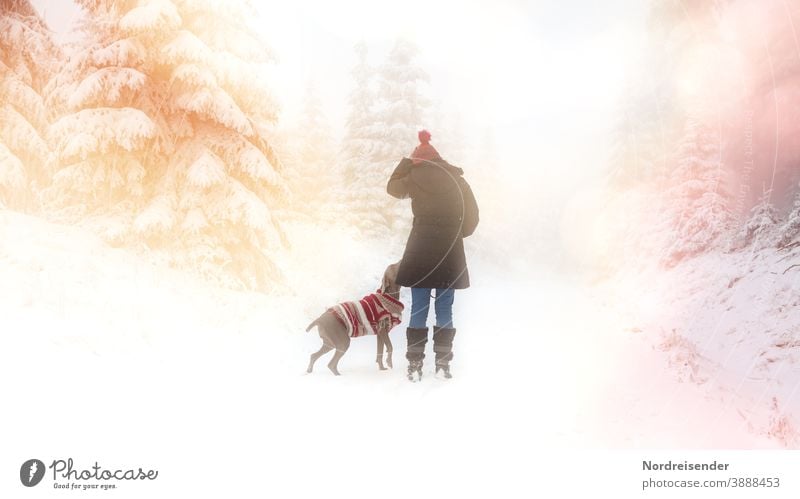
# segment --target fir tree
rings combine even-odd
[[[616,186],[627,187],[643,182],[654,180],[663,169],[658,133],[654,126],[657,122],[647,117],[647,109],[632,106],[628,104],[624,104],[620,113],[620,117],[614,131],[614,140],[611,158],[611,182]]]
[[[0,203],[14,208],[29,210],[35,208],[34,193],[45,179],[44,166],[48,159],[49,149],[44,137],[48,118],[42,95],[45,84],[50,77],[58,52],[47,27],[27,0],[7,0],[0,3]]]
[[[378,98],[376,88],[377,70],[368,62],[368,46],[362,41],[354,46],[357,63],[350,72],[355,84],[348,98],[349,107],[344,135],[339,153],[335,194],[342,217],[346,224],[355,227],[368,236],[376,236],[385,235],[390,224],[379,206],[385,208],[385,187],[388,177],[382,178],[382,169],[385,159],[381,154],[385,140],[382,127],[377,117]]]
[[[417,48],[410,42],[400,38],[395,44],[378,74],[379,80],[378,92],[379,104],[376,119],[382,130],[381,150],[377,151],[376,161],[395,161],[400,157],[409,155],[416,143],[418,131],[425,121],[430,103],[423,93],[423,86],[429,79],[428,74],[416,64]]]
[[[373,86],[375,77],[375,71],[368,61],[368,46],[362,41],[353,47],[357,57],[357,63],[350,72],[355,84],[348,98],[349,108],[345,128],[345,134],[342,141],[339,157],[342,167],[342,175],[346,184],[351,184],[355,181],[364,165],[374,160],[382,138],[377,127],[375,114],[376,96]]]
[[[719,139],[709,128],[690,117],[686,124],[682,141],[679,147],[677,165],[671,175],[671,186],[667,194],[667,219],[672,225],[671,243],[668,252],[668,259],[671,264],[685,258],[695,256],[709,249],[730,226],[729,195],[727,191],[719,155],[720,148]]]
[[[771,200],[772,196],[772,190],[766,190],[761,197],[759,201],[751,210],[750,216],[741,230],[739,240],[742,248],[755,244],[759,247],[763,247],[771,243],[772,236],[772,232],[778,222],[778,213]]]
[[[247,2],[214,0],[202,1],[178,0],[174,3],[182,25],[167,37],[153,37],[161,86],[167,89],[162,114],[175,147],[159,151],[167,166],[154,176],[149,203],[134,221],[135,230],[155,243],[187,254],[189,263],[210,274],[223,267],[248,287],[264,288],[278,273],[267,255],[282,245],[284,237],[277,220],[272,216],[270,206],[279,203],[287,192],[280,163],[267,138],[267,128],[277,117],[277,107],[266,89],[266,67],[273,58],[255,28],[247,22],[254,17],[254,12]],[[132,32],[146,33],[150,12],[131,12],[123,20]]]
[[[796,242],[800,233],[800,193],[795,198],[793,206],[785,220],[781,225],[779,231],[779,238],[777,246],[783,248]]]
[[[47,86],[47,103],[55,118],[48,131],[48,139],[56,155],[50,169],[51,182],[44,193],[47,208],[63,221],[73,221],[98,213],[112,213],[106,220],[110,237],[114,239],[125,234],[144,194],[143,185],[146,172],[144,163],[152,141],[161,131],[147,110],[155,108],[158,92],[147,74],[148,47],[139,39],[128,35],[120,26],[121,18],[134,2],[85,2],[80,3],[91,13],[79,22],[76,29],[81,35],[80,41],[69,47],[70,57]],[[171,28],[175,28],[181,21],[173,11]]]
[[[375,122],[380,129],[380,135],[376,149],[371,157],[371,162],[360,171],[360,176],[355,181],[355,188],[365,189],[364,201],[357,212],[375,220],[376,227],[383,227],[396,230],[406,226],[410,219],[408,207],[386,195],[385,186],[392,171],[402,157],[410,155],[417,143],[417,133],[424,123],[429,102],[422,92],[422,85],[429,80],[428,76],[416,63],[417,48],[408,41],[400,39],[394,45],[389,54],[385,63],[378,72],[378,104],[376,108]]]
[[[131,244],[145,244],[175,263],[236,286],[265,287],[278,274],[267,255],[284,243],[284,236],[270,208],[284,199],[286,188],[279,161],[267,136],[278,110],[266,89],[265,66],[272,58],[254,27],[247,23],[255,13],[246,1],[143,0],[139,1],[84,0],[79,2],[91,13],[84,28],[91,36],[79,49],[73,63],[67,65],[52,89],[53,100],[65,106],[67,112],[50,128],[61,159],[53,187],[80,215],[99,215],[108,237]]]
[[[306,89],[303,112],[297,127],[292,130],[287,142],[287,150],[291,152],[284,161],[288,168],[287,180],[292,194],[292,211],[316,221],[332,221],[331,217],[335,218],[332,208],[337,197],[335,192],[336,176],[335,168],[336,158],[334,142],[332,136],[332,128],[326,115],[315,82],[309,82]]]

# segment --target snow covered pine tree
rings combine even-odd
[[[729,208],[730,196],[726,188],[724,174],[720,158],[721,140],[705,126],[693,118],[689,118],[686,123],[683,138],[679,146],[677,166],[671,173],[669,181],[671,185],[667,192],[667,215],[673,227],[670,247],[667,252],[667,264],[672,265],[685,258],[693,257],[707,250],[717,241],[720,236],[730,229],[731,215]]]
[[[83,2],[82,6],[90,8],[90,14],[78,22],[76,29],[82,36],[80,40],[65,48],[71,55],[47,86],[47,103],[56,118],[48,130],[48,139],[55,153],[54,161],[50,166],[51,182],[44,193],[46,207],[58,221],[77,222],[88,216],[96,217],[104,236],[113,241],[127,235],[132,218],[142,202],[145,171],[144,163],[152,141],[159,131],[152,117],[145,110],[154,110],[158,96],[154,86],[147,86],[146,66],[147,50],[141,41],[127,35],[118,25],[122,13],[109,2]]]
[[[275,121],[278,110],[265,88],[265,65],[272,61],[268,49],[248,21],[254,17],[250,2],[211,0],[79,0],[90,14],[83,28],[91,34],[51,88],[54,101],[60,103],[66,114],[51,127],[51,139],[57,146],[60,161],[54,179],[54,196],[73,209],[72,215],[90,216],[108,238],[130,244],[142,244],[179,267],[187,267],[232,287],[266,288],[279,274],[267,255],[285,242],[283,234],[268,205],[282,202],[287,191],[278,159],[267,138],[268,127]]]
[[[284,135],[283,163],[287,168],[286,179],[292,195],[289,212],[284,216],[305,218],[315,222],[334,223],[340,219],[336,208],[341,208],[335,187],[337,178],[335,149],[332,130],[319,97],[316,83],[312,80],[307,83],[302,114],[297,126],[288,129]]]
[[[44,137],[47,124],[47,117],[42,92],[54,66],[58,51],[50,36],[50,32],[27,0],[5,0],[0,3],[0,205],[22,210],[31,210],[38,207],[34,195],[40,184],[45,181],[44,166],[48,160],[49,150]]]
[[[400,158],[409,155],[416,144],[417,131],[425,121],[429,101],[422,93],[422,84],[429,80],[428,75],[414,63],[418,49],[409,42],[401,39],[396,41],[385,62],[376,73],[377,85],[374,108],[371,104],[373,98],[367,81],[372,74],[366,63],[366,53],[363,47],[357,47],[360,61],[354,72],[357,83],[356,91],[351,97],[351,111],[345,157],[345,178],[352,181],[351,186],[344,186],[352,191],[348,203],[351,216],[359,219],[370,235],[384,235],[408,225],[410,221],[407,207],[394,202],[385,192],[386,182]]]
[[[756,245],[756,249],[758,249],[774,244],[774,240],[773,231],[777,224],[779,219],[777,211],[771,201],[772,195],[772,190],[765,190],[759,201],[751,210],[749,218],[742,228],[739,239],[741,247]]]
[[[382,147],[383,135],[376,116],[377,96],[374,87],[376,74],[374,68],[368,63],[368,47],[364,41],[357,43],[354,48],[358,61],[351,71],[355,86],[348,98],[349,108],[344,136],[341,144],[337,171],[339,176],[336,185],[337,196],[340,200],[342,215],[350,225],[356,227],[368,236],[384,236],[389,225],[381,212],[369,208],[381,199],[383,185],[377,175],[373,175],[381,160],[378,153]],[[381,190],[377,194],[375,190],[378,185]]]
[[[780,225],[779,232],[778,248],[785,248],[796,243],[800,234],[800,194],[799,192],[795,198],[794,204],[792,209],[788,214],[785,221]]]

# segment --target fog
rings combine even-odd
[[[351,0],[336,2],[302,0],[294,2],[255,2],[260,17],[251,20],[263,34],[274,54],[269,81],[264,82],[281,108],[276,131],[293,130],[301,117],[307,85],[315,85],[336,142],[342,138],[347,110],[347,98],[354,85],[350,72],[356,61],[353,46],[361,40],[369,46],[369,64],[380,65],[397,38],[409,40],[419,48],[417,64],[431,76],[423,91],[431,102],[428,122],[418,124],[431,130],[434,144],[442,144],[457,135],[465,150],[440,150],[442,155],[465,169],[479,199],[486,224],[484,233],[497,245],[537,247],[552,256],[573,251],[582,244],[580,220],[598,194],[613,143],[611,136],[627,79],[637,70],[645,33],[646,4],[620,1],[595,3],[575,1],[425,2],[418,0],[400,3]],[[81,12],[72,1],[34,0],[34,4],[62,42],[74,39],[71,29]],[[409,153],[417,137],[409,137]]]
[[[488,130],[492,134],[503,175],[532,176],[569,183],[598,171],[609,145],[608,134],[625,77],[637,60],[637,41],[643,36],[640,8],[631,8],[629,2],[605,2],[602,8],[579,2],[405,2],[401,4],[351,1],[335,3],[304,1],[261,7],[265,29],[279,59],[276,69],[277,91],[284,106],[283,121],[292,122],[301,108],[305,80],[316,79],[335,130],[344,122],[346,96],[353,84],[348,73],[356,60],[351,47],[361,39],[371,47],[377,64],[397,37],[404,37],[420,47],[419,63],[430,75],[429,95],[451,125],[456,119],[469,141],[479,141]],[[444,130],[432,130],[435,136],[448,133]]]
[[[635,64],[639,40],[643,37],[643,7],[622,1],[606,2],[601,6],[579,1],[499,2],[372,2],[353,0],[333,3],[309,0],[292,2],[257,2],[261,17],[256,20],[275,53],[274,80],[263,83],[273,90],[282,108],[280,125],[287,126],[295,123],[302,108],[304,88],[309,80],[315,81],[335,134],[341,132],[345,116],[346,97],[353,84],[349,73],[355,61],[352,45],[362,40],[367,43],[377,64],[398,36],[414,42],[420,49],[419,63],[430,75],[428,94],[447,123],[457,122],[468,141],[479,141],[488,132],[492,134],[504,176],[539,177],[555,184],[564,182],[570,185],[602,168],[609,141],[607,136],[626,76]],[[59,0],[33,0],[34,4],[62,41],[70,39],[70,27],[81,11],[72,2]],[[433,130],[434,135],[447,134],[447,130]],[[476,169],[481,165],[464,165]]]

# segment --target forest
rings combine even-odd
[[[767,246],[791,252],[800,233],[800,128],[797,111],[800,100],[800,47],[796,27],[800,21],[797,5],[779,1],[756,2],[718,0],[693,2],[652,1],[649,22],[649,36],[640,71],[630,77],[621,106],[615,133],[615,150],[611,159],[608,192],[620,205],[610,209],[607,222],[621,231],[611,231],[616,241],[608,244],[609,258],[618,262],[657,261],[668,267],[713,250],[734,251],[746,248],[754,253]],[[635,218],[618,216],[630,202],[639,208]]]
[[[393,168],[415,145],[417,131],[423,124],[441,125],[444,119],[425,92],[431,78],[415,59],[419,49],[410,41],[398,37],[388,53],[373,54],[365,41],[354,45],[348,101],[348,113],[342,133],[335,133],[318,94],[319,81],[307,81],[300,122],[286,126],[280,121],[281,105],[270,91],[271,72],[279,63],[262,30],[253,22],[258,15],[252,2],[87,0],[76,2],[84,11],[62,43],[27,0],[10,0],[0,3],[0,50],[2,121],[0,141],[0,207],[31,214],[54,222],[85,227],[112,246],[126,248],[167,265],[192,272],[226,287],[267,291],[285,283],[278,259],[293,248],[286,224],[336,225],[358,237],[376,239],[407,232],[411,220],[408,208],[385,194],[385,184]],[[472,154],[455,131],[437,135],[439,148],[457,159]],[[478,154],[485,167],[492,161],[490,138]],[[496,211],[508,210],[496,202]]]

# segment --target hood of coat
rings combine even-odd
[[[454,166],[444,161],[439,162],[430,162],[420,166],[414,166],[410,173],[410,180],[422,190],[432,194],[439,194],[448,192],[455,188],[459,187],[459,179],[463,174],[463,169]]]

